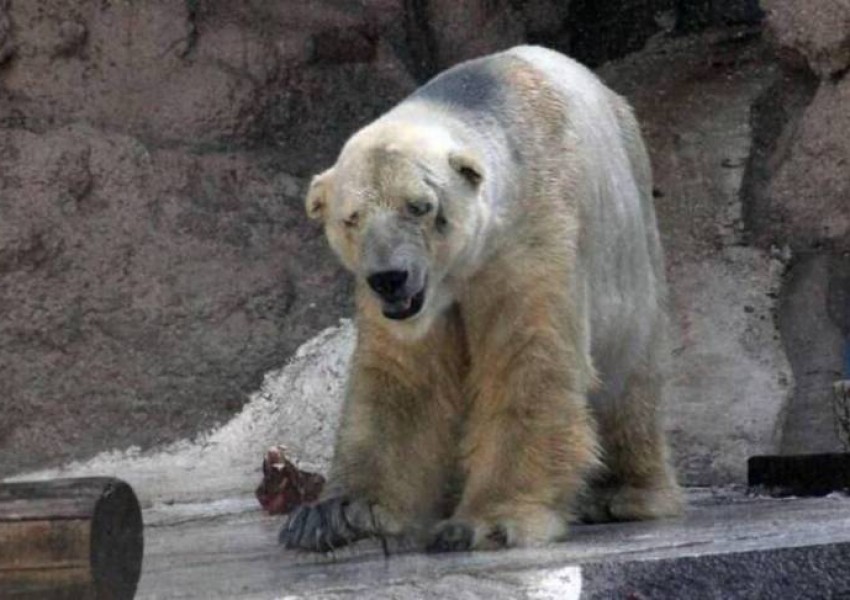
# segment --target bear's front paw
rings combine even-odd
[[[468,551],[472,549],[474,538],[474,528],[470,525],[462,521],[454,520],[449,520],[443,522],[436,526],[426,547],[427,552],[436,553],[463,551]]]
[[[355,525],[356,519],[351,518],[352,513],[357,511],[358,503],[343,496],[324,500],[317,503],[298,507],[281,530],[279,536],[279,543],[290,549],[299,549],[320,552],[328,552],[363,538],[369,534],[362,527]]]

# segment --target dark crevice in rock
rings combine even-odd
[[[438,69],[438,56],[436,39],[430,25],[429,12],[429,0],[405,0],[404,7],[406,39],[414,76],[418,82],[423,83],[435,75]]]
[[[12,36],[12,23],[8,14],[9,4],[9,0],[0,0],[0,69],[14,56],[17,49]]]
[[[288,173],[304,177],[332,163],[343,143],[355,131],[377,117],[410,91],[396,82],[384,79],[372,71],[369,64],[353,63],[345,65],[317,65],[308,72],[293,70],[284,77],[285,83],[280,91],[268,100],[267,106],[250,129],[247,139],[258,148],[271,148],[281,156],[281,162],[286,164]],[[344,93],[326,95],[328,89],[345,89]]]
[[[787,409],[780,447],[783,454],[801,454],[841,451],[841,445],[836,433],[836,425],[833,409],[833,383],[843,377],[843,365],[845,345],[850,327],[850,316],[847,301],[850,294],[850,257],[822,252],[801,255],[796,258],[788,273],[781,291],[777,317],[783,344],[794,374],[795,383],[793,396]]]
[[[530,44],[539,45],[567,52],[570,47],[570,32],[567,26],[572,4],[568,1],[550,0],[546,2],[529,3],[525,0],[511,0],[510,5],[515,13],[523,17],[526,42]]]
[[[848,66],[842,69],[836,71],[830,74],[829,79],[832,83],[836,84],[843,80],[846,75],[850,72],[850,64]]]
[[[829,280],[827,294],[827,309],[829,316],[839,329],[846,341],[850,344],[850,253],[845,253],[834,256],[829,265]],[[845,376],[850,376],[850,373],[844,373]]]
[[[619,2],[600,2],[596,0],[574,0],[570,6],[570,13],[565,24],[569,33],[569,48],[559,48],[585,64],[595,66],[607,61],[640,49],[650,37],[661,29],[657,18],[659,14],[674,9],[672,0],[623,0]]]
[[[63,252],[63,240],[53,238],[46,232],[36,232],[26,239],[11,243],[0,245],[0,278],[6,274],[18,271],[33,272],[57,257]]]
[[[201,0],[185,0],[187,16],[186,18],[187,26],[187,35],[179,52],[180,58],[185,58],[189,56],[196,46],[199,34],[198,23],[198,13]]]
[[[371,63],[377,56],[378,34],[366,23],[360,26],[345,28],[334,27],[317,33],[313,36],[309,61],[313,64]]]
[[[775,82],[766,89],[756,101],[751,110],[750,125],[752,132],[752,145],[741,187],[742,210],[745,229],[745,241],[767,247],[773,244],[781,244],[784,240],[772,239],[770,232],[775,230],[777,215],[772,211],[768,188],[772,176],[788,156],[802,115],[814,96],[818,86],[818,80],[807,71],[783,71],[778,74]]]
[[[759,5],[759,0],[676,0],[677,19],[676,31],[680,33],[689,33],[709,27],[736,25],[753,25],[761,22],[764,17],[764,12]]]
[[[596,66],[606,61],[618,58],[642,48],[649,38],[662,31],[672,31],[679,34],[694,33],[709,28],[761,24],[764,14],[756,0],[623,0],[619,2],[598,2],[594,0],[574,0],[569,6],[569,15],[563,20],[561,30],[543,35],[529,35],[529,41],[548,45],[572,56],[590,66]]]

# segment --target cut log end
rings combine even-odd
[[[17,598],[56,598],[60,597],[121,599],[134,597],[141,571],[143,544],[143,527],[139,503],[131,487],[123,481],[112,478],[85,478],[0,484],[0,588],[6,596]]]

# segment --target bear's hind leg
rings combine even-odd
[[[670,463],[668,449],[658,413],[658,401],[660,397],[660,379],[654,376],[634,375],[628,381],[623,397],[615,402],[604,399],[596,413],[605,468],[589,487],[578,508],[583,520],[593,522],[643,520],[680,515],[683,508],[682,495]]]

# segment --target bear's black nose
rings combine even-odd
[[[408,278],[408,272],[400,270],[390,270],[375,273],[367,277],[367,281],[371,288],[383,298],[389,301],[398,300],[405,284]]]

